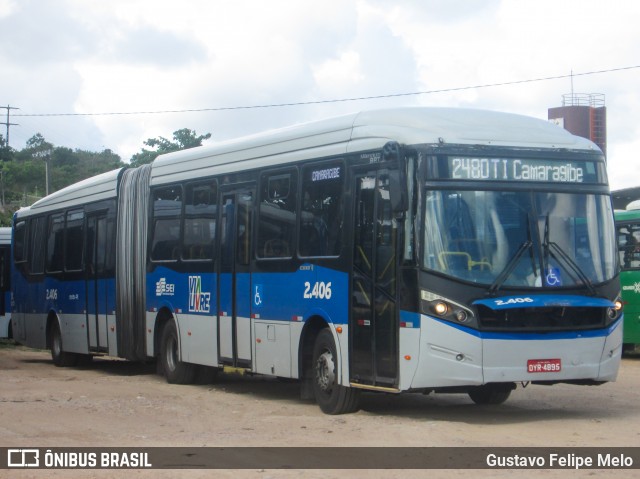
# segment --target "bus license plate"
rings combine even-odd
[[[561,372],[561,359],[532,359],[527,361],[527,368],[529,373],[536,373]]]

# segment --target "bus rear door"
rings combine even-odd
[[[107,280],[105,279],[107,255],[109,244],[109,237],[107,229],[107,215],[104,213],[89,214],[87,218],[87,229],[85,250],[86,254],[85,258],[86,284],[87,317],[90,351],[107,351],[108,346],[107,339],[107,327],[108,301]]]

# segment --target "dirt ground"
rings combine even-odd
[[[358,413],[340,416],[325,416],[314,403],[300,400],[298,384],[269,378],[220,375],[213,384],[184,386],[172,385],[156,374],[153,364],[137,364],[111,359],[97,359],[83,368],[57,368],[51,362],[49,352],[29,350],[6,341],[0,343],[0,447],[57,447],[70,446],[121,447],[182,446],[186,447],[259,446],[392,446],[397,447],[422,446],[549,446],[640,447],[640,357],[624,358],[617,382],[594,387],[564,385],[519,387],[505,404],[498,406],[477,406],[465,395],[388,395],[369,393],[363,395],[362,408]],[[151,478],[161,477],[302,478],[358,477],[370,479],[396,477],[506,477],[516,472],[527,477],[591,477],[604,473],[604,477],[637,477],[637,470],[612,471],[532,470],[523,471],[495,470],[248,470],[141,471],[85,470],[0,470],[0,477],[31,478],[108,478],[112,477]]]

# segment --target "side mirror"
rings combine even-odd
[[[401,148],[399,144],[393,140],[384,145],[382,152],[383,161],[388,162],[395,162],[398,169],[393,169],[389,171],[389,183],[391,207],[393,212],[397,214],[404,213],[408,209],[407,194],[407,186],[404,171],[404,163],[401,159]]]
[[[391,207],[393,212],[397,214],[406,212],[408,207],[406,190],[407,186],[404,180],[405,175],[399,170],[391,170],[389,173],[389,186]]]

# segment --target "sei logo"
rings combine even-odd
[[[305,288],[303,296],[304,299],[325,299],[329,300],[332,295],[331,287],[332,283],[330,282],[315,282],[312,288],[311,282],[304,282]]]

